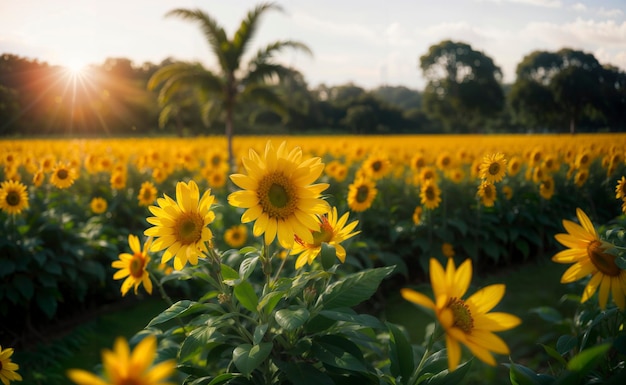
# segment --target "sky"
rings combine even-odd
[[[515,81],[515,67],[525,56],[536,50],[556,51],[565,47],[591,52],[602,64],[611,64],[626,72],[626,0],[440,0],[276,0],[283,11],[269,11],[262,19],[250,50],[251,54],[272,41],[288,39],[305,43],[313,52],[312,56],[300,51],[285,51],[277,60],[299,70],[311,88],[321,84],[332,86],[352,83],[368,90],[384,85],[423,89],[426,83],[419,65],[419,57],[427,53],[429,47],[447,39],[468,44],[490,57],[502,70],[504,83]],[[146,62],[159,63],[166,58],[200,62],[209,68],[215,67],[215,62],[199,26],[176,17],[165,17],[166,12],[176,8],[200,9],[213,16],[231,37],[245,14],[262,1],[233,0],[0,0],[0,53],[8,53],[57,65],[102,64],[107,57],[127,57],[136,65]]]

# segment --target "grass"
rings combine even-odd
[[[113,307],[106,312],[95,316],[85,323],[54,338],[50,338],[52,342],[38,346],[36,350],[15,353],[15,360],[20,366],[19,372],[24,378],[24,384],[41,385],[58,385],[71,383],[66,379],[65,372],[72,367],[92,371],[101,361],[101,350],[106,349],[112,349],[115,337],[122,336],[128,339],[148,324],[153,317],[168,307],[157,295],[136,301],[124,301],[122,306]]]

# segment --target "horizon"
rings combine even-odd
[[[374,0],[333,4],[327,0],[312,4],[298,0],[276,1],[285,12],[269,11],[261,21],[249,53],[270,42],[285,39],[301,41],[313,50],[313,57],[294,51],[282,53],[277,60],[301,72],[310,88],[320,85],[336,86],[350,83],[368,90],[386,86],[423,90],[426,83],[419,67],[419,57],[427,52],[429,47],[447,39],[464,42],[493,59],[503,72],[502,84],[511,84],[515,79],[515,68],[524,56],[536,50],[556,51],[562,48],[571,48],[593,54],[602,65],[613,65],[626,72],[626,3],[615,0],[599,1],[521,0],[456,0],[442,4],[432,4],[424,1],[388,3]],[[199,8],[211,15],[231,36],[246,13],[260,2],[247,0],[229,2],[190,0],[177,1],[157,0],[114,1],[106,3],[75,0],[39,2],[35,0],[24,0],[18,3],[0,0],[0,52],[61,66],[102,65],[106,58],[127,58],[136,66],[149,62],[157,64],[169,57],[175,60],[200,62],[208,68],[215,68],[212,55],[199,27],[185,20],[164,15],[169,11],[176,8]]]

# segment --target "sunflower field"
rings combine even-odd
[[[234,164],[230,166],[225,137],[167,138],[0,140],[0,380],[6,385],[14,381],[37,384],[334,384],[454,384],[472,379],[470,364],[505,365],[508,375],[494,383],[535,384],[621,383],[626,355],[626,335],[623,330],[626,302],[626,270],[624,230],[626,207],[626,134],[582,134],[578,135],[312,136],[236,137],[233,143]],[[130,296],[161,296],[169,305],[130,340],[117,339],[94,371],[69,370],[66,378],[46,378],[45,370],[20,363],[14,351],[32,344],[47,326]],[[550,365],[514,353],[496,332],[515,333],[521,317],[495,308],[505,295],[505,282],[473,290],[472,275],[510,271],[539,260],[571,265],[558,280],[572,290],[565,300],[575,304],[575,314],[561,315],[549,304],[536,311],[560,333],[557,340],[543,343]],[[409,307],[416,306],[434,315],[424,341],[412,341],[405,327],[380,319],[378,312],[389,293],[399,293]]]

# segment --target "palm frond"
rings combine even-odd
[[[186,20],[190,20],[199,23],[203,33],[209,44],[212,51],[218,59],[220,66],[224,69],[228,68],[228,61],[225,55],[224,47],[230,44],[225,31],[215,19],[200,9],[190,9],[178,8],[168,12],[165,16],[176,16]]]
[[[158,117],[158,122],[159,128],[164,128],[167,124],[172,116],[178,113],[179,109],[177,105],[171,104],[166,104],[161,110]]]
[[[239,68],[240,62],[239,62],[245,53],[248,46],[256,32],[261,16],[268,11],[271,10],[283,11],[282,7],[275,3],[263,3],[258,5],[253,9],[249,11],[246,17],[241,22],[240,26],[233,36],[232,45],[234,50],[233,55],[236,59],[236,63],[233,63],[235,69]]]
[[[263,63],[273,58],[274,55],[285,49],[293,49],[302,51],[308,55],[312,56],[313,54],[309,47],[305,44],[301,42],[290,40],[284,40],[280,41],[276,41],[269,44],[265,47],[261,49],[257,52],[256,56],[251,59],[249,63]]]
[[[262,63],[251,65],[251,68],[244,78],[240,82],[245,85],[259,83],[267,83],[274,79],[281,80],[293,74],[293,70],[280,64]]]
[[[263,105],[271,109],[275,112],[283,116],[287,113],[287,109],[285,103],[273,89],[267,86],[260,85],[246,87],[241,94],[241,101],[253,101]]]

